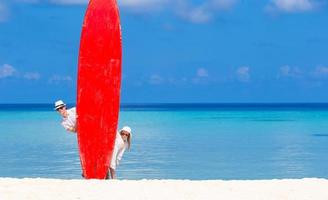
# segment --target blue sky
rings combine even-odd
[[[328,102],[328,17],[327,0],[188,0],[119,0],[123,39],[123,68],[122,103],[152,103],[235,102]],[[76,96],[76,79],[78,50],[82,22],[87,4],[87,0],[0,0],[0,103],[51,103],[59,98],[74,103]]]

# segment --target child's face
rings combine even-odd
[[[124,142],[126,142],[128,137],[130,134],[129,132],[125,131],[121,131],[121,133],[120,134]]]

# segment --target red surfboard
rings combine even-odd
[[[80,45],[78,65],[77,104],[77,127],[80,158],[84,177],[87,179],[104,179],[108,171],[113,150],[118,122],[120,99],[121,75],[121,59],[122,55],[121,34],[120,22],[118,8],[116,0],[90,0],[86,13],[83,24]]]

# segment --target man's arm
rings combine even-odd
[[[63,122],[62,121],[62,126],[68,131],[74,133],[76,133],[76,126],[74,127],[68,125],[67,123]]]

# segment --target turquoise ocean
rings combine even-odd
[[[197,180],[220,179],[228,180],[235,179],[273,179],[315,177],[322,178],[328,178],[328,104],[140,104],[132,105],[122,105],[119,120],[119,127],[127,125],[132,128],[133,134],[131,150],[125,153],[121,163],[117,170],[118,179],[186,179]],[[66,132],[60,125],[61,118],[52,108],[52,104],[31,104],[27,105],[3,104],[0,107],[0,177],[27,178],[38,178],[81,179],[81,170],[78,152],[76,135]]]

